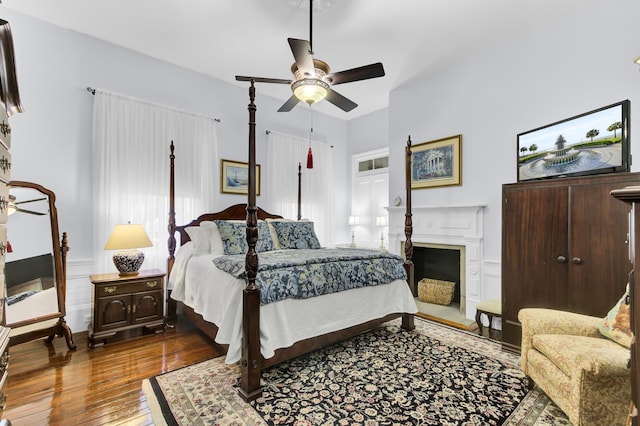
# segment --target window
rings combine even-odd
[[[362,160],[358,162],[358,172],[366,172],[374,170],[384,169],[388,169],[388,155]]]

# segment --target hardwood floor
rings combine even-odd
[[[55,338],[52,346],[45,345],[41,339],[11,347],[8,379],[5,388],[7,395],[6,407],[2,417],[10,420],[13,426],[28,425],[68,425],[72,424],[91,425],[153,425],[145,396],[142,390],[141,380],[221,355],[222,350],[196,329],[185,318],[180,318],[176,327],[161,334],[150,334],[109,342],[105,346],[92,349],[88,348],[87,333],[74,333],[74,340],[77,345],[77,351],[69,351],[63,338]]]

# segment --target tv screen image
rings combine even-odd
[[[626,100],[529,131],[517,135],[517,157],[518,181],[545,179],[629,171],[630,162],[629,139],[629,128],[630,102]]]

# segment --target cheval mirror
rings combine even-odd
[[[65,232],[60,240],[54,192],[38,184],[21,181],[10,181],[9,188],[7,238],[5,273],[5,325],[11,328],[9,346],[14,345],[46,336],[45,343],[50,344],[55,336],[65,337],[68,349],[75,349],[71,331],[64,319],[65,313],[66,281],[66,253],[68,249]]]

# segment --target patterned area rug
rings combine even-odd
[[[539,390],[527,391],[517,355],[501,351],[500,344],[476,335],[416,318],[416,332],[407,332],[400,329],[398,321],[391,322],[380,328],[332,346],[271,368],[263,373],[263,397],[248,405],[237,394],[239,365],[225,365],[223,356],[146,380],[143,385],[156,425],[167,424],[192,425],[202,424],[221,425],[418,425],[570,425],[563,413]]]

